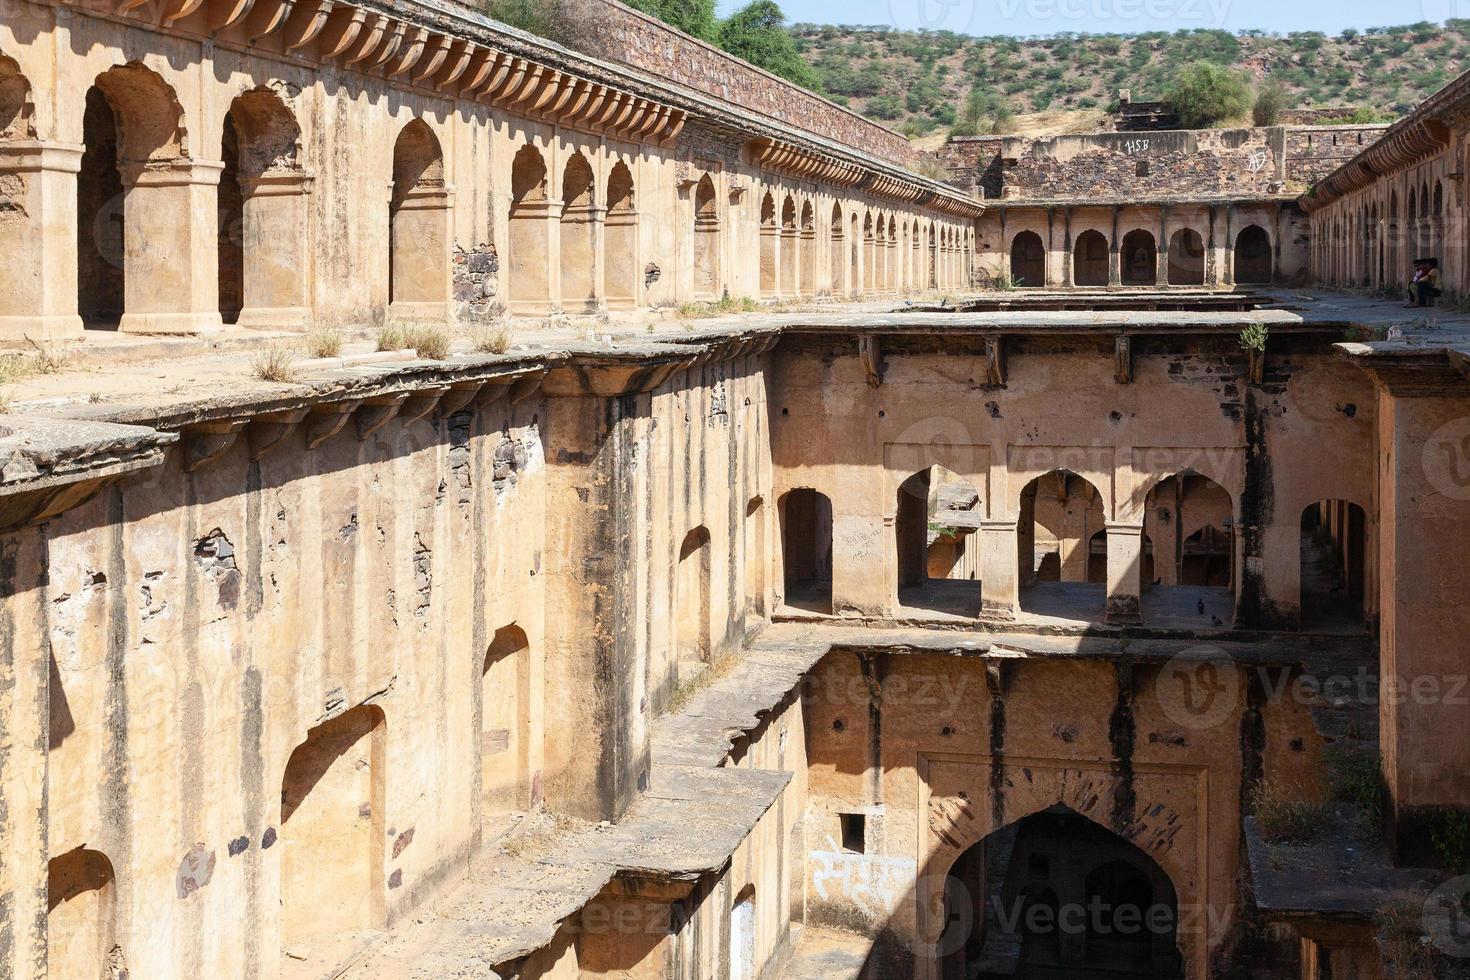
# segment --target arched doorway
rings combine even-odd
[[[389,248],[390,278],[389,299],[394,316],[406,319],[447,320],[449,313],[449,204],[446,186],[443,155],[438,138],[425,122],[415,119],[404,126],[395,143],[393,159],[393,181],[390,202],[390,233]]]
[[[1200,233],[1190,227],[1176,231],[1170,240],[1168,274],[1168,283],[1172,285],[1193,286],[1202,286],[1205,281],[1205,246]]]
[[[616,309],[630,309],[637,305],[640,288],[638,234],[638,216],[632,172],[624,162],[618,161],[608,176],[604,241],[603,293],[608,307]]]
[[[762,620],[767,614],[768,591],[767,586],[768,545],[767,540],[767,508],[763,497],[755,497],[748,502],[746,510],[744,555],[746,612]]]
[[[550,313],[550,261],[549,223],[552,219],[548,183],[548,170],[543,155],[534,145],[526,144],[518,151],[512,162],[511,181],[512,198],[509,219],[508,293],[513,311],[525,313]]]
[[[258,328],[304,327],[310,317],[304,270],[307,191],[310,183],[300,163],[300,131],[293,115],[274,89],[258,88],[235,97],[225,117],[220,154],[225,165],[218,188],[219,212],[219,304],[223,322]]]
[[[786,605],[802,610],[826,615],[832,613],[832,534],[833,516],[831,500],[810,487],[790,490],[777,501],[781,529],[784,599]]]
[[[947,875],[944,894],[945,925],[939,942],[941,980],[997,980],[1002,977],[1049,978],[1105,976],[1143,980],[1174,980],[1184,975],[1177,939],[1179,909],[1174,884],[1154,859],[1130,841],[1060,804],[993,832],[958,856]]]
[[[1213,480],[1190,470],[1162,479],[1150,489],[1145,499],[1144,534],[1152,545],[1152,563],[1141,586],[1151,593],[1145,604],[1145,616],[1151,624],[1178,627],[1221,627],[1233,623],[1235,566],[1234,505],[1230,493]]]
[[[978,617],[980,604],[980,558],[978,545],[971,541],[982,516],[980,496],[972,484],[941,466],[929,466],[905,479],[897,491],[895,524],[897,595],[900,606],[967,618]]]
[[[795,297],[798,289],[798,216],[794,199],[788,195],[782,206],[780,243],[780,294],[787,298]]]
[[[1365,620],[1367,534],[1365,511],[1360,505],[1343,500],[1324,500],[1306,507],[1301,518],[1301,559],[1300,586],[1301,626],[1303,630],[1328,632],[1358,629]]]
[[[1273,279],[1273,260],[1271,244],[1267,232],[1257,225],[1251,225],[1241,230],[1236,239],[1234,262],[1236,283],[1248,285],[1269,285]]]
[[[804,297],[817,295],[816,228],[815,215],[811,201],[806,201],[802,209],[799,238],[799,274],[793,292]]]
[[[1090,481],[1068,470],[1054,470],[1031,481],[1021,492],[1017,530],[1021,610],[1038,615],[1073,620],[1101,620],[1106,598],[1105,576],[1107,547],[1106,513],[1103,495]],[[1103,581],[1096,581],[1101,568]],[[1101,554],[1101,565],[1093,557]]]
[[[1141,286],[1155,285],[1157,281],[1157,243],[1152,233],[1142,229],[1135,229],[1124,236],[1120,257],[1122,285]]]
[[[1039,288],[1045,284],[1045,267],[1046,257],[1044,245],[1039,235],[1031,231],[1023,231],[1015,236],[1011,243],[1010,260],[1010,273],[1017,286]]]
[[[125,308],[124,248],[126,235],[123,208],[123,186],[119,168],[119,137],[115,110],[101,88],[93,85],[86,93],[83,120],[83,152],[77,181],[78,279],[78,311],[88,328],[117,328]]]
[[[563,172],[562,195],[563,204],[560,219],[560,253],[561,307],[567,313],[582,313],[595,311],[597,307],[595,292],[597,207],[595,199],[595,177],[590,163],[581,152],[574,152],[568,159]]]
[[[1100,232],[1090,229],[1078,236],[1074,249],[1074,285],[1091,287],[1107,286],[1109,281],[1109,248],[1107,240]]]
[[[704,668],[711,661],[711,608],[710,587],[712,551],[709,531],[701,526],[689,531],[681,544],[676,567],[675,586],[675,601],[677,661],[681,682]]]
[[[497,630],[485,654],[481,677],[480,749],[483,814],[490,817],[526,811],[534,805],[530,761],[531,719],[532,715],[530,645],[526,633],[518,626],[513,624]]]
[[[115,873],[110,860],[101,852],[80,847],[51,858],[48,864],[46,942],[47,980],[69,980],[125,976],[126,966],[117,937]]]
[[[830,222],[829,263],[829,290],[833,296],[841,295],[843,291],[842,285],[843,269],[847,265],[845,223],[840,203],[834,203]]]
[[[381,708],[362,704],[312,729],[290,756],[282,782],[280,800],[280,914],[283,961],[297,975],[308,966],[317,974],[328,973],[354,952],[363,934],[384,927],[386,902],[384,879],[386,774],[386,726]]]
[[[696,187],[694,198],[694,295],[698,300],[714,300],[719,298],[721,291],[721,266],[720,227],[714,182],[707,172],[702,177]]]
[[[759,266],[759,290],[762,298],[772,298],[776,297],[779,256],[778,254],[780,230],[777,219],[775,197],[768,191],[762,200],[760,213]]]

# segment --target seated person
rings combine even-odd
[[[1409,286],[1409,301],[1408,306],[1421,308],[1432,306],[1434,302],[1442,293],[1437,259],[1421,259],[1416,262],[1416,270]]]

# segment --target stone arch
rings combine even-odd
[[[744,562],[746,610],[756,616],[764,618],[767,614],[767,569],[768,563],[767,510],[764,497],[759,495],[750,499],[746,506]]]
[[[1266,285],[1272,283],[1274,262],[1270,235],[1259,225],[1252,224],[1242,229],[1237,236],[1234,249],[1235,283],[1247,285]]]
[[[32,87],[14,59],[0,55],[0,141],[36,138],[34,97]]]
[[[779,252],[781,229],[777,202],[773,192],[768,191],[762,199],[760,211],[759,268],[759,291],[762,298],[773,298],[777,295],[780,264]]]
[[[1205,245],[1202,235],[1194,228],[1187,227],[1176,230],[1169,242],[1167,280],[1170,285],[1201,286],[1205,283]]]
[[[876,269],[877,245],[877,236],[882,233],[875,228],[875,218],[873,210],[868,210],[865,214],[863,228],[863,253],[864,263],[862,287],[864,292],[870,293],[876,290],[878,281]]]
[[[795,199],[789,193],[782,202],[781,219],[781,232],[779,244],[780,273],[779,290],[784,297],[795,297],[799,291],[799,216]]]
[[[636,208],[635,185],[632,172],[627,163],[620,160],[613,165],[608,177],[606,195],[607,212],[604,221],[604,281],[603,294],[609,307],[621,309],[633,308],[638,304],[639,284],[638,212]]]
[[[1017,286],[1028,287],[1039,287],[1045,285],[1045,273],[1046,251],[1041,238],[1036,232],[1028,230],[1019,233],[1013,238],[1010,247],[1010,274]]]
[[[490,815],[527,811],[535,802],[531,762],[532,685],[529,638],[520,626],[512,624],[498,629],[484,655],[481,671],[480,739],[482,813]]]
[[[720,229],[717,198],[713,178],[706,172],[697,183],[694,194],[694,293],[696,298],[711,300],[719,298],[721,279],[721,254],[719,233]]]
[[[824,614],[832,613],[833,513],[831,500],[826,495],[808,487],[789,490],[778,499],[778,511],[782,545],[783,597],[786,604]]]
[[[1109,285],[1109,248],[1107,239],[1101,232],[1094,229],[1088,229],[1080,234],[1076,240],[1074,248],[1074,285],[1079,286],[1095,287]]]
[[[436,132],[423,120],[415,118],[404,124],[394,143],[392,185],[389,206],[389,289],[390,313],[394,319],[443,321],[449,319],[449,267],[450,203],[442,148]]]
[[[925,467],[904,480],[897,489],[894,519],[897,579],[895,594],[900,605],[938,611],[968,617],[978,616],[980,603],[978,542],[972,539],[983,513],[982,499],[974,483],[937,464]]]
[[[222,170],[218,187],[219,215],[219,305],[223,322],[258,328],[304,328],[310,316],[304,275],[306,222],[305,196],[310,184],[301,167],[301,133],[295,115],[276,88],[260,86],[237,95],[225,115],[221,143]]]
[[[794,291],[799,296],[814,296],[818,292],[817,283],[817,263],[816,220],[813,202],[808,198],[802,203],[799,221],[797,275]]]
[[[846,249],[846,223],[840,202],[833,202],[828,230],[828,287],[831,294],[836,295],[842,292],[843,274],[844,266],[847,262]]]
[[[1157,252],[1157,242],[1152,232],[1145,229],[1134,229],[1126,234],[1122,241],[1120,256],[1120,280],[1123,285],[1140,286],[1156,284],[1158,259]]]
[[[80,847],[52,858],[48,864],[47,896],[48,900],[47,931],[47,977],[53,980],[71,980],[75,978],[98,978],[121,975],[107,972],[114,967],[125,967],[118,941],[115,872],[111,861],[100,851]]]
[[[560,216],[560,263],[561,305],[564,311],[571,313],[595,312],[598,305],[595,287],[597,280],[597,227],[599,216],[596,195],[596,181],[592,165],[581,151],[574,151],[567,159],[562,175],[561,194],[563,203]]]
[[[1153,577],[1141,584],[1146,589],[1154,583],[1167,587],[1179,585],[1233,591],[1235,576],[1235,502],[1230,490],[1191,468],[1161,478],[1146,491],[1143,516],[1144,534],[1153,544]]]
[[[749,884],[737,894],[732,906],[730,917],[729,963],[725,975],[731,980],[757,980],[757,934],[756,894],[754,884]]]
[[[711,623],[711,586],[712,550],[710,533],[706,527],[701,526],[688,531],[681,544],[676,565],[674,606],[676,628],[677,660],[681,674],[700,669],[712,660]]]
[[[511,307],[516,313],[543,314],[551,311],[551,255],[550,226],[554,218],[550,198],[549,173],[545,158],[535,145],[528,143],[517,151],[511,166],[511,202],[508,230],[508,287]]]
[[[858,215],[855,211],[849,218],[850,231],[849,240],[849,295],[856,295],[862,292],[864,285],[862,273],[862,253],[865,245],[859,225]]]
[[[1018,575],[1022,610],[1037,611],[1044,608],[1028,600],[1027,590],[1039,584],[1048,584],[1049,592],[1041,598],[1053,598],[1051,585],[1074,586],[1088,583],[1091,576],[1090,561],[1097,533],[1103,531],[1103,547],[1106,548],[1106,527],[1109,513],[1105,496],[1092,482],[1069,469],[1054,469],[1031,480],[1021,491],[1018,507],[1017,541]]]
[[[283,952],[294,947],[383,928],[386,916],[385,878],[386,724],[382,709],[371,705],[360,705],[310,730],[291,755],[282,778],[279,833],[281,852],[281,936]],[[331,875],[321,874],[329,866]]]
[[[1018,948],[1021,974],[1029,968],[1082,970],[1115,967],[1124,975],[1176,980],[1185,974],[1179,941],[1179,892],[1169,871],[1135,838],[1132,828],[1115,830],[1098,821],[1080,800],[1075,809],[1065,792],[1062,800],[986,832],[978,816],[949,831],[947,844],[931,858],[931,872],[920,879],[944,890],[942,896],[919,894],[920,915],[936,917],[919,925],[919,934],[937,938],[916,975],[937,980],[961,980],[970,974],[989,948]],[[1036,904],[1083,912],[1081,930],[1055,930],[1065,918],[1034,915],[1031,910]],[[1126,929],[1136,947],[1119,949],[1114,944],[1124,930],[1103,928],[1087,914],[1112,911],[1115,925],[1142,924],[1143,930]],[[983,913],[992,908],[1016,909],[1020,915],[986,917]],[[1146,882],[1142,890],[1112,887],[1122,882]],[[984,934],[991,928],[1003,931],[999,938]],[[1112,903],[1109,909],[1099,909],[1094,902]]]
[[[173,90],[158,73],[135,61],[102,71],[87,92],[83,116],[84,151],[77,180],[78,308],[83,319],[95,326],[154,332],[199,331],[220,326],[219,305],[211,290],[214,269],[207,284],[195,283],[194,238],[181,234],[177,214],[197,212],[202,185],[176,178],[175,169],[188,167],[189,143],[182,107]]]

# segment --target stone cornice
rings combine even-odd
[[[1379,140],[1317,183],[1300,201],[1304,210],[1311,213],[1322,209],[1346,195],[1368,186],[1379,178],[1397,172],[1445,149],[1449,145],[1450,127],[1470,117],[1470,72],[1449,84],[1419,105],[1412,113],[1390,127]]]

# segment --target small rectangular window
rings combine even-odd
[[[845,851],[860,854],[865,852],[865,845],[866,815],[859,813],[845,813],[840,815],[842,846]]]

